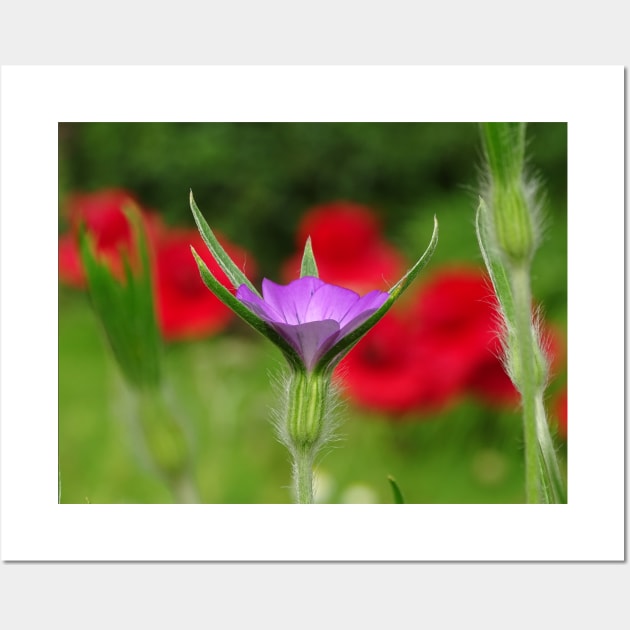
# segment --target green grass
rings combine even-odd
[[[394,475],[408,503],[518,503],[523,501],[522,437],[518,412],[496,412],[464,400],[447,413],[435,418],[408,418],[405,422],[358,410],[348,401],[344,409],[340,440],[321,457],[317,468],[326,489],[325,502],[348,501],[348,490],[367,487],[376,503],[393,503],[387,476]],[[289,503],[290,472],[288,455],[275,438],[268,416],[275,397],[268,378],[280,366],[282,359],[275,347],[238,326],[210,340],[169,345],[166,354],[166,368],[192,437],[196,479],[203,503]],[[169,490],[136,455],[120,378],[104,342],[104,337],[84,295],[62,291],[60,301],[59,339],[59,454],[63,503],[160,503],[173,501]]]

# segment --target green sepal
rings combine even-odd
[[[345,355],[386,313],[417,276],[422,269],[427,265],[436,248],[438,240],[438,221],[434,216],[434,228],[430,243],[425,251],[415,264],[396,284],[389,292],[390,296],[366,321],[353,331],[344,337],[327,352],[318,363],[315,369],[319,371],[333,369]]]
[[[310,235],[307,239],[304,249],[301,265],[301,277],[309,276],[318,278],[319,275],[312,247]]]
[[[390,484],[394,500],[394,503],[399,504],[404,504],[405,502],[403,495],[398,484],[392,475],[388,476],[388,480]]]
[[[190,191],[190,205],[196,224],[204,242],[210,251],[214,259],[219,265],[235,289],[244,284],[258,296],[262,297],[255,287],[247,277],[232,260],[219,242],[195,203],[192,191]]]
[[[515,312],[512,291],[506,269],[492,244],[489,232],[489,225],[490,219],[488,215],[489,210],[483,198],[480,197],[476,215],[476,232],[482,256],[504,316],[510,326],[514,325]]]
[[[207,288],[224,304],[255,329],[279,347],[292,366],[303,371],[304,369],[303,361],[298,354],[287,341],[283,338],[270,326],[262,319],[254,313],[231,293],[224,285],[220,283],[208,268],[206,264],[191,245],[191,250],[200,272],[203,281]]]

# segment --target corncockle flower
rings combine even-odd
[[[426,251],[411,269],[387,292],[376,290],[362,296],[348,289],[326,283],[319,279],[310,239],[306,241],[301,268],[301,277],[286,285],[278,285],[265,278],[262,283],[262,296],[223,249],[197,207],[191,193],[190,204],[198,228],[213,257],[233,286],[235,293],[223,286],[195,250],[191,249],[205,284],[218,298],[244,320],[279,347],[288,362],[288,374],[280,380],[283,406],[276,412],[275,423],[279,438],[288,448],[292,456],[295,500],[299,503],[313,503],[313,465],[316,454],[332,437],[335,423],[336,396],[332,381],[333,370],[341,360],[364,335],[381,319],[429,260],[437,244],[437,223],[435,219],[432,238]]]
[[[278,285],[267,279],[262,280],[262,299],[244,284],[237,289],[236,297],[276,330],[297,352],[308,371],[312,371],[322,357],[338,341],[353,331],[389,299],[389,293],[375,290],[362,297],[354,291],[326,283],[314,276],[305,276],[286,285]]]

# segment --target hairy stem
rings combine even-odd
[[[534,348],[535,340],[533,334],[531,318],[531,298],[529,270],[523,265],[511,269],[510,280],[514,300],[516,345],[518,349],[517,363],[515,367],[518,372],[518,386],[521,392],[523,413],[525,452],[526,497],[527,503],[540,503],[542,498],[542,488],[540,475],[536,404],[537,392],[539,388],[537,382],[537,369]]]
[[[298,449],[294,455],[293,481],[294,487],[295,503],[310,504],[314,503],[313,478],[313,458],[312,449]]]

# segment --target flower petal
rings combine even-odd
[[[389,294],[378,290],[373,290],[356,301],[354,305],[347,311],[339,322],[341,327],[349,332],[365,321],[368,317],[387,301]]]
[[[348,311],[360,300],[360,296],[352,290],[329,284],[325,284],[317,289],[310,299],[307,313],[308,321],[318,321],[331,319],[341,323]]]
[[[339,324],[332,320],[324,320],[320,321],[308,322],[295,325],[275,322],[271,324],[294,348],[301,356],[307,369],[311,370],[324,353],[332,346],[339,336]]]
[[[244,284],[239,286],[236,292],[236,298],[245,304],[257,315],[266,321],[271,322],[283,322],[283,316],[273,307],[267,302],[262,299]]]
[[[262,282],[262,290],[264,301],[282,316],[278,321],[290,324],[299,324],[313,320],[307,317],[308,306],[312,296],[325,283],[316,277],[306,276],[285,285],[279,285],[265,278]]]

